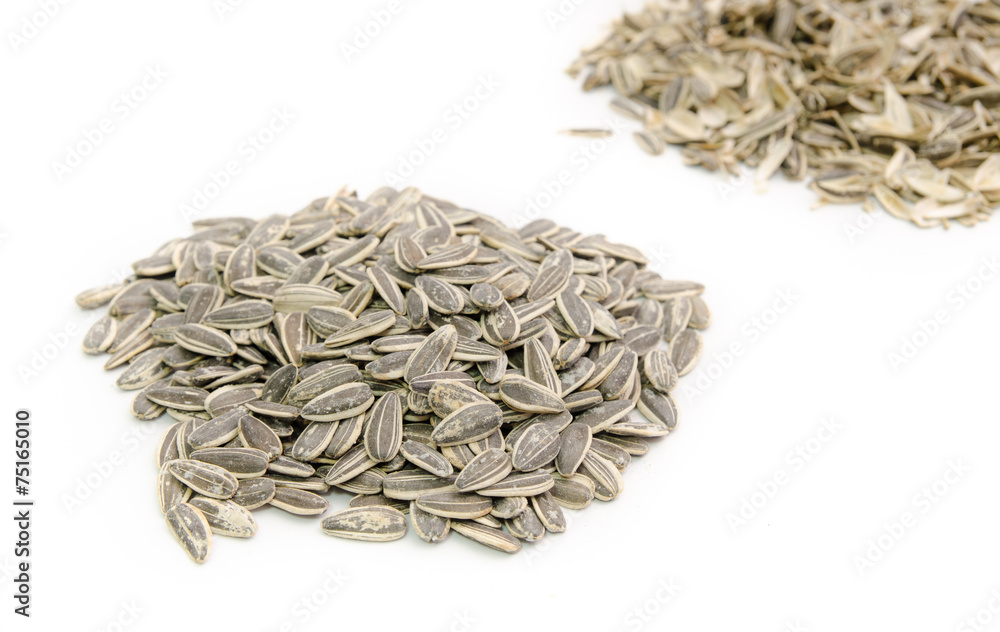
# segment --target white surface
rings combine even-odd
[[[0,264],[6,273],[2,457],[3,500],[9,509],[13,411],[26,406],[33,414],[33,619],[12,616],[12,521],[2,521],[2,629],[115,629],[120,616],[136,632],[197,623],[197,628],[330,630],[353,624],[408,630],[595,629],[764,630],[953,629],[988,605],[1000,581],[988,562],[998,556],[997,372],[999,281],[990,279],[961,310],[948,294],[974,277],[983,257],[997,254],[997,222],[969,229],[922,231],[880,215],[857,236],[845,231],[863,218],[859,207],[808,208],[814,199],[801,183],[774,182],[765,196],[748,183],[723,196],[718,175],[682,167],[677,150],[649,158],[626,135],[586,162],[581,151],[590,141],[555,134],[563,128],[599,126],[610,117],[608,92],[584,96],[562,70],[620,9],[619,3],[583,3],[553,30],[545,14],[558,2],[407,2],[369,46],[347,62],[340,46],[388,2],[247,2],[220,20],[211,1],[151,4],[120,1],[68,3],[16,54],[5,36]],[[703,281],[714,316],[701,369],[706,370],[735,342],[745,350],[699,397],[680,394],[681,428],[629,467],[622,498],[572,515],[571,529],[507,558],[456,536],[434,547],[412,536],[391,545],[355,544],[323,536],[316,521],[260,511],[260,534],[248,542],[218,538],[209,563],[197,568],[171,540],[155,504],[153,449],[167,422],[138,423],[100,361],[77,351],[87,315],[71,304],[77,291],[102,283],[187,227],[180,210],[231,159],[242,170],[204,212],[208,215],[287,213],[348,183],[365,193],[384,182],[384,174],[439,127],[445,138],[406,184],[512,221],[565,169],[571,181],[542,214],[581,231],[601,231],[647,249],[665,276]],[[106,116],[113,129],[82,165],[60,181],[51,165]],[[895,372],[887,356],[940,308],[950,319],[911,361]],[[860,574],[855,559],[906,511],[916,520],[875,566]],[[734,533],[726,516],[781,470],[789,478],[747,524]],[[268,122],[273,108],[286,108],[295,119],[251,161],[239,145]],[[125,119],[116,96],[140,83],[149,66],[167,76]],[[115,450],[122,462],[71,512],[64,501]],[[800,470],[788,455],[817,434],[829,415],[842,427]],[[931,505],[916,497],[958,459],[973,468]],[[9,36],[39,9],[34,1],[6,1],[0,24]],[[77,329],[37,375],[23,380],[20,370],[71,326]],[[452,110],[485,80],[499,84],[459,126]],[[793,303],[759,337],[749,332],[784,290],[793,293]],[[312,613],[302,601],[323,588],[328,571],[347,579]],[[670,600],[658,589],[663,581],[681,586]],[[134,601],[141,611],[133,622],[122,605]],[[345,506],[347,495],[333,494],[334,507]],[[657,611],[644,622],[634,609]]]

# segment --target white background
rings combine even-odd
[[[69,2],[26,42],[13,42],[41,6],[30,0],[8,0],[3,9],[0,263],[4,272],[2,502],[9,508],[14,411],[26,407],[33,415],[33,618],[12,615],[13,522],[3,519],[0,585],[4,630],[167,630],[175,626],[248,630],[331,630],[350,625],[412,630],[587,629],[948,630],[979,613],[988,624],[992,590],[999,590],[997,373],[999,280],[978,281],[982,260],[997,255],[997,221],[969,229],[924,231],[852,205],[810,210],[814,198],[802,183],[772,182],[768,193],[683,165],[676,148],[655,159],[640,152],[627,133],[602,148],[557,130],[606,125],[610,92],[584,94],[562,71],[622,8],[619,2],[583,2],[553,27],[549,19],[558,2],[405,2],[380,33],[348,60],[343,49],[387,2],[245,2],[220,18],[212,2]],[[79,352],[82,333],[94,315],[76,310],[71,298],[82,289],[112,281],[129,263],[187,229],[181,210],[233,159],[241,171],[203,209],[204,216],[290,212],[349,183],[366,195],[438,128],[445,138],[404,183],[513,222],[525,216],[528,200],[543,202],[542,217],[644,248],[665,277],[702,281],[715,316],[701,364],[702,392],[680,392],[681,428],[628,468],[624,496],[571,515],[571,528],[508,558],[456,536],[433,547],[411,535],[391,545],[353,543],[323,536],[316,519],[293,518],[273,509],[259,512],[260,534],[248,541],[217,538],[209,563],[196,567],[172,541],[155,504],[153,449],[168,421],[138,422],[127,413],[131,395],[117,390],[102,361]],[[54,166],[106,117],[112,129],[69,174]],[[295,118],[250,160],[240,144],[267,125],[276,107]],[[130,110],[119,95],[140,86],[149,69],[166,75]],[[915,333],[921,347],[898,367],[889,361]],[[948,320],[928,338],[918,334],[939,309]],[[570,183],[549,199],[542,195],[562,171]],[[756,514],[733,526],[744,500],[757,502]],[[959,285],[980,290],[960,304],[954,293]],[[783,314],[770,311],[783,292],[792,298]],[[969,470],[941,483],[950,462]],[[815,449],[807,462],[795,461],[795,448]],[[894,539],[884,529],[912,515]],[[475,110],[457,119],[455,105],[467,101]],[[819,431],[828,417],[839,427],[834,436]],[[743,352],[730,363],[723,355],[736,342]],[[347,494],[331,494],[334,508],[346,506]]]

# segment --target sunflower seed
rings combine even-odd
[[[390,392],[380,398],[371,410],[364,433],[364,445],[370,459],[379,462],[389,461],[395,457],[399,450],[402,442],[402,431],[403,427],[401,402],[398,395],[394,392]]]
[[[322,531],[328,535],[348,539],[371,542],[387,542],[397,540],[404,536],[407,528],[405,516],[399,510],[386,506],[371,506],[346,509],[333,514],[323,520],[321,525]]]
[[[464,521],[452,521],[451,526],[452,530],[474,541],[496,550],[508,553],[515,553],[521,549],[520,541],[499,529],[488,527],[474,522]]]
[[[369,385],[361,383],[348,383],[334,388],[308,402],[302,409],[301,414],[302,418],[313,421],[335,421],[355,416],[367,410],[375,400]]]
[[[449,446],[469,443],[489,436],[499,428],[503,421],[503,414],[498,405],[491,403],[472,403],[463,406],[447,416],[435,427],[430,437],[438,446]]]
[[[170,508],[166,513],[165,518],[169,528],[178,542],[185,550],[191,559],[197,563],[203,563],[207,558],[211,549],[212,535],[208,521],[201,511],[187,503],[178,503]]]
[[[94,322],[84,337],[82,345],[85,352],[89,354],[96,355],[104,352],[108,350],[112,344],[117,334],[118,325],[118,321],[113,318],[110,315],[106,315]]]
[[[560,434],[559,450],[555,462],[559,474],[565,477],[569,477],[576,473],[591,445],[592,439],[592,433],[590,427],[581,423],[572,423]]]
[[[493,497],[518,496],[531,496],[546,491],[552,487],[553,479],[551,475],[543,471],[534,472],[514,472],[496,484],[476,491],[481,495]]]
[[[538,413],[558,413],[565,409],[565,404],[553,391],[536,383],[525,377],[514,375],[507,375],[500,381],[500,398],[511,408],[518,411]]]
[[[230,500],[223,501],[202,497],[190,499],[189,504],[199,510],[205,517],[213,534],[230,537],[243,538],[249,538],[257,533],[257,523],[253,517],[247,509]]]
[[[274,481],[266,478],[259,478],[255,479],[244,479],[239,481],[238,487],[234,495],[230,500],[240,506],[248,510],[252,510],[265,505],[274,497],[276,488]]]
[[[294,515],[309,516],[321,515],[328,509],[329,503],[323,498],[311,492],[294,488],[281,486],[275,488],[275,493],[269,504]]]
[[[183,483],[199,494],[213,498],[222,499],[227,499],[233,496],[238,486],[238,481],[232,474],[219,466],[194,460],[179,459],[167,463],[166,467],[170,473]]]
[[[418,536],[422,540],[429,543],[439,542],[446,538],[450,531],[451,522],[449,518],[439,516],[425,511],[418,506],[418,501],[411,501],[409,511],[410,523],[414,531]]]
[[[450,492],[423,495],[414,502],[419,509],[441,517],[453,519],[474,519],[489,514],[493,505],[492,500],[473,493]]]
[[[460,491],[469,492],[486,488],[498,483],[509,475],[513,468],[510,456],[501,449],[488,449],[475,456],[464,468],[455,481],[456,488]]]
[[[560,434],[558,428],[547,424],[535,424],[522,434],[514,445],[511,455],[511,459],[514,469],[521,471],[529,471],[537,469],[549,463],[555,459],[560,449]]]
[[[178,504],[187,502],[192,494],[192,489],[187,486],[169,472],[168,464],[165,463],[160,469],[157,480],[158,494],[159,503],[161,511],[165,513],[174,506]]]
[[[445,477],[450,476],[453,472],[453,467],[451,463],[439,453],[435,450],[421,443],[411,440],[401,443],[400,452],[407,461],[432,474],[439,477]]]
[[[702,339],[700,335],[697,331],[690,329],[686,329],[677,335],[672,343],[671,354],[671,360],[676,369],[678,376],[683,376],[693,370],[701,356],[703,345]]]
[[[455,476],[439,477],[429,473],[414,471],[401,471],[388,474],[383,481],[383,492],[386,497],[401,500],[415,500],[420,497],[429,494],[456,491]]]

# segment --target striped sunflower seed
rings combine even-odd
[[[398,510],[388,506],[370,506],[351,508],[340,511],[324,519],[321,525],[322,531],[328,535],[348,539],[370,542],[385,542],[397,540],[404,536],[407,528],[405,516]]]
[[[167,524],[175,538],[193,561],[200,564],[206,560],[210,552],[212,540],[212,534],[210,526],[206,518],[202,512],[190,504],[186,503],[177,503],[166,512],[165,517]]]

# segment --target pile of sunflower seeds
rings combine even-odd
[[[616,21],[605,40],[584,52],[568,71],[574,77],[586,69],[585,90],[610,84],[621,94],[613,101],[614,110],[645,125],[634,137],[645,152],[662,154],[666,143],[681,145],[685,163],[740,176],[740,162],[755,168],[758,189],[779,169],[795,180],[809,175],[822,203],[860,203],[871,212],[877,203],[894,217],[925,227],[974,224],[987,219],[1000,200],[1000,7],[991,2],[902,0],[849,2],[802,0],[672,0],[651,4]],[[591,129],[569,131],[590,136],[611,132]]]
[[[190,237],[172,240],[133,265],[135,275],[124,283],[85,291],[75,299],[82,308],[108,307],[84,338],[83,349],[90,354],[110,353],[105,369],[123,368],[116,385],[136,393],[131,408],[137,419],[173,418],[157,449],[159,504],[176,539],[197,563],[208,557],[213,535],[250,538],[258,528],[251,511],[269,505],[300,516],[321,516],[330,506],[324,496],[334,488],[353,494],[348,507],[321,520],[323,533],[353,540],[390,541],[404,536],[408,523],[422,540],[437,543],[453,531],[505,553],[567,527],[562,508],[585,509],[594,498],[608,502],[623,492],[622,471],[656,439],[673,431],[679,418],[670,391],[697,363],[710,317],[699,283],[662,280],[637,249],[562,228],[543,218],[514,231],[491,217],[409,190],[382,188],[363,199],[345,189],[286,217],[202,219]]]

